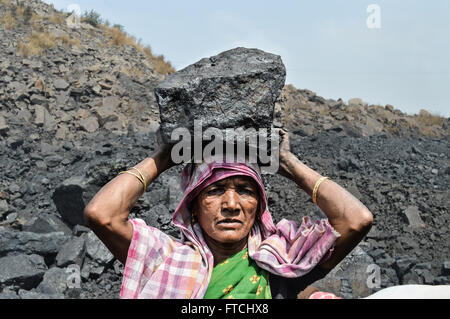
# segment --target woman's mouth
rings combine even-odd
[[[236,219],[227,218],[222,220],[217,223],[219,225],[227,227],[227,226],[231,227],[235,227],[240,225],[243,223],[240,220]]]

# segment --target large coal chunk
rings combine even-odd
[[[274,107],[284,85],[286,76],[286,70],[280,56],[265,52],[261,50],[238,47],[209,58],[205,58],[169,76],[155,88],[155,95],[159,105],[161,121],[161,135],[165,141],[171,141],[171,132],[176,128],[181,127],[188,128],[193,135],[194,120],[201,120],[203,129],[214,127],[220,129],[241,127],[246,128],[270,128],[273,120]]]
[[[22,230],[27,232],[42,233],[48,233],[62,231],[67,235],[71,235],[71,230],[56,216],[50,214],[46,214],[42,214],[34,217],[26,222],[23,226]]]
[[[57,187],[52,195],[52,198],[62,218],[69,226],[82,225],[86,225],[84,218],[84,210],[86,203],[86,194],[88,190],[88,185],[85,179],[79,175],[65,180],[62,184]]]
[[[54,232],[46,234],[42,234],[30,232],[18,232],[7,230],[0,231],[0,256],[2,256],[22,253],[29,254],[37,254],[45,256],[52,255],[56,255],[63,245],[70,237],[61,232]]]
[[[47,268],[43,258],[38,255],[31,255],[19,254],[21,255],[7,256],[0,259],[0,289],[8,285],[12,285],[26,289],[30,289],[36,287],[42,279]]]
[[[68,285],[70,273],[65,270],[67,269],[57,267],[53,267],[45,272],[43,279],[36,289],[37,292],[52,295],[63,294],[68,289]]]

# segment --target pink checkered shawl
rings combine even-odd
[[[248,255],[262,268],[272,273],[289,278],[302,276],[314,268],[320,261],[329,258],[333,249],[335,240],[340,236],[329,223],[327,219],[311,222],[307,216],[303,218],[301,226],[297,229],[295,222],[283,219],[275,227],[268,209],[267,198],[259,169],[256,165],[240,163],[214,163],[203,163],[197,167],[191,177],[191,164],[187,165],[183,171],[181,185],[184,192],[182,199],[173,216],[172,223],[181,229],[181,240],[172,237],[153,227],[147,225],[140,219],[130,220],[133,226],[133,235],[124,269],[123,280],[120,294],[120,298],[202,298],[206,292],[214,265],[213,256],[205,241],[199,223],[191,224],[191,213],[188,208],[188,204],[202,189],[219,180],[236,175],[250,176],[258,183],[260,195],[260,218],[253,226],[248,238]]]

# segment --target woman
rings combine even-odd
[[[361,240],[370,229],[373,219],[371,212],[357,199],[336,183],[323,177],[300,161],[290,150],[288,134],[280,129],[281,139],[279,155],[280,163],[279,173],[293,181],[309,195],[329,218],[312,224],[306,216],[298,230],[295,223],[284,219],[275,226],[267,208],[267,200],[258,167],[247,163],[203,163],[197,166],[189,165],[183,170],[182,183],[184,195],[172,219],[173,224],[181,229],[182,240],[174,239],[155,228],[148,226],[140,219],[128,220],[129,212],[138,199],[155,178],[173,165],[170,159],[170,147],[165,145],[154,154],[123,174],[119,174],[98,192],[85,209],[85,217],[89,225],[117,259],[125,264],[120,298],[293,298],[310,283],[323,277],[345,257]]]

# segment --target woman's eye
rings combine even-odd
[[[222,189],[220,188],[214,188],[212,189],[207,191],[207,194],[210,195],[216,195],[221,193],[222,191]]]
[[[221,194],[225,193],[226,189],[222,187],[215,187],[211,189],[206,191],[207,196],[223,195]],[[250,196],[254,196],[255,194],[255,193],[252,189],[246,188],[237,188],[236,191],[238,194]]]
[[[243,188],[239,190],[239,193],[250,195],[253,195],[254,193],[251,189]]]

